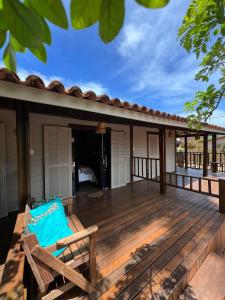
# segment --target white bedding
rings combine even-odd
[[[97,180],[95,175],[93,171],[90,167],[85,167],[83,166],[79,168],[79,182],[88,181],[90,181],[94,183],[97,183]]]

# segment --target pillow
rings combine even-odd
[[[74,233],[68,225],[68,221],[65,214],[64,208],[61,201],[51,201],[51,202],[44,204],[39,207],[35,209],[30,211],[32,216],[35,216],[31,220],[30,224],[27,225],[28,229],[31,234],[35,234],[40,245],[44,248],[56,243],[60,239],[70,236]],[[52,255],[57,256],[61,254],[66,248],[65,247],[52,253]],[[42,213],[39,215],[37,215],[37,212]],[[32,215],[33,211],[36,211]]]

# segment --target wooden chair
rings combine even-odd
[[[44,248],[40,246],[35,235],[36,234],[23,234],[22,239],[22,245],[29,264],[38,284],[40,291],[39,299],[55,299],[76,286],[90,294],[90,293],[94,292],[96,284],[96,233],[99,227],[93,226],[85,229],[75,214],[72,213],[73,203],[73,198],[68,198],[62,200],[68,214],[69,226],[74,232],[74,234],[70,236],[57,241],[54,245]],[[61,287],[57,287],[51,290],[49,288],[50,285],[58,275],[60,275],[67,279],[67,283],[63,284]],[[85,263],[89,263],[89,268],[90,280],[86,279],[79,271],[78,267]],[[65,247],[67,247],[65,251],[57,258],[50,253]],[[31,216],[29,212],[30,208],[28,204],[25,213],[25,225],[28,223]]]

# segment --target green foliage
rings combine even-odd
[[[9,42],[4,51],[3,56],[3,60],[6,66],[10,69],[14,70],[16,67],[16,63],[15,52],[10,42]]]
[[[136,2],[143,6],[147,8],[160,8],[168,4],[169,2],[169,0],[136,0]]]
[[[40,16],[44,17],[54,24],[65,29],[69,28],[68,27],[68,21],[64,6],[63,5],[61,0],[47,0],[43,1],[37,0],[28,0],[29,5],[35,9]]]
[[[94,24],[99,20],[99,16],[101,4],[101,0],[71,0],[71,5],[70,10],[72,26],[76,29],[83,29],[88,27]]]
[[[125,11],[124,2],[124,0],[116,0],[118,1],[110,0],[103,0],[101,6],[100,10],[99,23],[99,30],[100,36],[103,41],[107,43],[113,40],[120,30],[123,24]]]
[[[189,52],[194,52],[197,59],[201,59],[200,65],[200,69],[195,76],[195,80],[205,82],[212,81],[214,74],[219,74],[219,78],[218,82],[211,83],[206,89],[207,90],[197,92],[192,102],[187,102],[185,105],[185,111],[189,113],[189,126],[200,130],[202,123],[206,123],[220,103],[225,97],[225,44],[224,40],[225,28],[225,16],[224,14],[225,0],[192,0],[184,18],[181,27],[179,28],[178,35],[182,46]]]
[[[65,8],[62,0],[0,0],[0,48],[5,47],[3,57],[5,65],[10,69],[16,72],[16,52],[25,52],[27,48],[41,61],[46,62],[47,60],[45,45],[51,45],[51,32],[47,22],[50,22],[59,27],[67,29],[69,24]],[[86,28],[98,22],[99,28],[99,36],[105,43],[109,43],[117,36],[123,25],[125,13],[125,0],[70,0],[70,17],[73,28],[77,30]],[[165,6],[170,0],[136,0],[136,2],[148,8],[159,8]]]

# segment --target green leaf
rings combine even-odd
[[[11,34],[10,37],[11,44],[13,48],[16,52],[25,52],[26,50],[26,48],[21,45]]]
[[[42,42],[43,42],[44,38],[43,26],[39,19],[31,9],[18,0],[3,0],[3,11],[5,16],[7,16],[6,20],[8,25],[9,29],[18,42],[25,47],[39,47]]]
[[[99,14],[102,0],[71,0],[70,12],[72,25],[75,29],[81,29],[86,28],[92,25],[97,22],[99,18]]]
[[[136,0],[136,2],[143,6],[147,8],[161,8],[165,6],[169,3],[170,0]]]
[[[224,7],[224,0],[216,0],[217,8],[217,20],[219,24],[223,24],[225,22]]]
[[[222,24],[221,27],[221,32],[224,37],[225,35],[225,24]]]
[[[6,38],[6,31],[2,30],[0,30],[0,48],[4,45]]]
[[[68,27],[68,21],[65,9],[61,0],[29,0],[28,3],[37,11],[39,15],[47,19],[54,24],[65,29],[69,28]]]
[[[0,29],[3,30],[7,30],[8,29],[7,26],[8,28],[6,21],[5,22],[5,17],[2,9],[0,9]]]
[[[45,63],[47,61],[47,57],[46,50],[43,44],[40,47],[32,49],[31,47],[30,50],[39,60],[40,60]]]
[[[7,67],[8,68],[13,71],[16,72],[16,57],[15,52],[10,42],[9,42],[4,51],[3,55],[3,59],[4,63]]]
[[[113,40],[120,30],[123,25],[124,20],[125,10],[124,0],[116,0],[118,1],[110,0],[103,0],[101,6],[100,10],[99,23],[99,33],[102,40],[106,43],[108,43]]]
[[[49,46],[51,43],[51,32],[47,23],[46,20],[37,13],[32,6],[29,6],[30,10],[31,8],[33,12],[39,20],[42,26],[42,28],[44,36],[43,42],[47,43]],[[26,2],[27,5],[29,5],[29,2]]]

